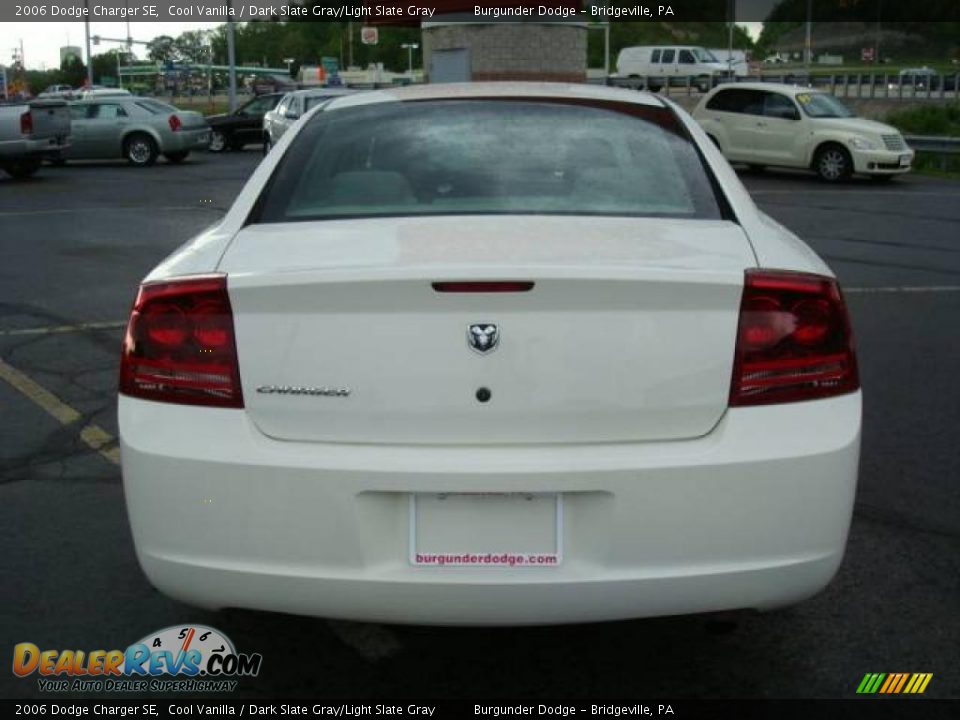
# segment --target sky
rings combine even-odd
[[[27,69],[59,68],[59,47],[69,45],[84,47],[84,21],[31,23],[27,22],[0,22],[0,64],[10,66],[14,48],[19,46],[22,38]],[[131,22],[130,33],[134,40],[148,41],[160,35],[171,35],[175,37],[185,30],[213,29],[223,22]],[[98,35],[103,37],[124,38],[126,34],[126,22],[91,22],[91,36]],[[103,42],[99,45],[91,45],[91,52],[95,55],[116,47],[121,47],[119,43]],[[737,23],[747,28],[754,38],[760,31],[763,23]],[[143,47],[134,45],[134,51],[141,59],[145,55]]]
[[[31,69],[41,69],[44,64],[48,70],[60,66],[59,51],[61,46],[72,45],[84,48],[84,21],[66,22],[0,22],[0,64],[9,66],[12,60],[13,49],[19,46],[22,38],[26,68]],[[186,30],[213,29],[223,22],[131,22],[130,27],[131,37],[135,40],[148,41],[159,35],[177,35]],[[98,35],[103,37],[124,38],[127,31],[125,22],[90,22],[91,36]],[[121,47],[121,43],[103,42],[99,45],[93,45],[91,40],[91,52],[95,55],[117,47]],[[133,51],[141,58],[145,56],[144,47],[135,45]]]

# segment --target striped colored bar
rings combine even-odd
[[[922,694],[933,677],[933,673],[866,673],[863,677],[856,690],[857,694]]]

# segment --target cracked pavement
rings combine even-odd
[[[116,436],[115,393],[121,327],[63,328],[125,320],[139,280],[162,257],[222,214],[260,158],[257,150],[217,156],[198,154],[183,165],[136,170],[121,163],[85,163],[44,169],[27,183],[0,179],[0,360],[37,382],[81,416],[66,426],[0,378],[0,397],[0,652],[26,640],[50,648],[122,647],[153,630],[190,621],[218,626],[243,650],[265,655],[261,677],[242,683],[239,694],[261,699],[279,696],[373,697],[851,697],[864,672],[933,672],[927,697],[960,697],[960,458],[955,437],[960,426],[960,333],[960,183],[912,177],[881,186],[862,181],[831,189],[800,173],[742,174],[760,207],[809,241],[832,265],[847,288],[857,336],[866,403],[861,476],[847,556],[836,579],[822,594],[792,608],[764,614],[744,612],[553,628],[467,629],[362,626],[264,613],[200,611],[169,600],[151,588],[137,567],[124,509],[119,468],[79,439],[79,429],[92,423]],[[0,672],[0,694],[5,697],[38,697],[37,683]],[[901,286],[928,288],[927,292],[901,292]],[[61,328],[58,332],[19,333],[39,328]]]

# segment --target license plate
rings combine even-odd
[[[911,155],[901,155],[899,158],[899,162],[900,166],[910,166]]]
[[[413,566],[526,567],[558,567],[562,560],[563,509],[562,495],[537,493],[411,493],[409,504],[409,559]]]

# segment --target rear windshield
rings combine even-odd
[[[670,110],[631,104],[606,105],[504,100],[452,100],[377,104],[321,112],[296,136],[259,201],[253,222],[284,222],[321,219],[446,214],[556,214],[719,218],[722,214],[698,152]]]
[[[172,106],[156,100],[145,99],[143,100],[138,100],[136,104],[154,114],[163,114],[175,111],[177,109]]]

